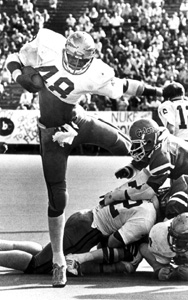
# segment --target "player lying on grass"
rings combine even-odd
[[[120,260],[129,261],[135,261],[135,258],[142,259],[136,248],[136,244],[134,247],[128,247],[128,245],[140,240],[143,236],[147,235],[156,221],[157,215],[158,200],[156,196],[152,200],[134,201],[126,201],[113,205],[104,206],[99,205],[89,210],[85,210],[77,212],[70,216],[66,222],[65,227],[65,232],[63,246],[65,255],[72,253],[83,253],[89,251],[100,243],[105,245],[104,249],[99,250],[103,252],[103,262],[110,263]],[[1,240],[0,245],[0,265],[4,267],[20,270],[26,273],[47,273],[52,270],[52,252],[50,243],[42,249],[42,247],[33,243],[8,241]],[[144,170],[139,174],[116,190],[126,189],[133,185],[139,188],[141,184],[147,180],[148,176],[148,172]],[[126,266],[121,265],[121,270],[123,266],[126,272]],[[123,249],[112,249],[123,247]]]
[[[185,212],[169,220],[155,224],[151,230],[149,236],[149,244],[143,243],[139,249],[142,255],[152,267],[158,279],[162,281],[169,280],[181,280],[188,281],[188,213]]]

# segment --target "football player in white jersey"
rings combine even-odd
[[[45,180],[47,185],[49,201],[48,216],[49,230],[52,247],[54,269],[52,283],[54,287],[64,287],[66,284],[66,263],[62,247],[65,220],[64,211],[68,198],[68,194],[66,183],[67,160],[71,150],[81,144],[93,144],[106,149],[114,155],[124,155],[128,154],[130,143],[129,138],[121,133],[119,129],[112,126],[96,118],[89,117],[78,103],[81,96],[86,93],[103,95],[113,98],[118,98],[124,94],[128,96],[155,95],[161,95],[161,89],[149,86],[147,86],[142,82],[134,80],[116,78],[114,75],[114,70],[99,59],[95,59],[95,45],[93,39],[88,33],[78,31],[69,36],[67,39],[61,35],[50,30],[42,28],[38,33],[34,40],[26,44],[20,49],[19,53],[14,53],[9,55],[6,62],[7,68],[11,73],[13,79],[25,89],[31,92],[39,92],[40,119],[38,123],[43,167]]]
[[[185,96],[185,90],[182,84],[181,84],[177,82],[173,82],[163,87],[163,93],[164,101],[159,105],[158,110],[158,114],[163,124],[170,132],[170,133],[175,135],[176,136],[188,141],[188,100]]]
[[[112,264],[122,260],[126,262],[111,266],[104,266],[104,272],[115,271],[120,272],[131,272],[135,270],[142,258],[138,250],[138,245],[133,243],[138,241],[148,234],[150,230],[156,221],[158,208],[158,198],[156,197],[152,201],[144,200],[139,202],[131,201],[124,202],[113,205],[103,206],[99,205],[89,210],[85,210],[77,212],[70,216],[66,222],[65,227],[63,248],[65,255],[72,253],[72,255],[87,252],[100,243],[104,247],[96,252],[92,252],[88,254],[83,254],[79,260],[81,264],[84,261],[92,261],[91,257],[98,260],[102,260],[104,264]],[[40,274],[49,273],[52,269],[52,251],[50,242],[43,250],[40,245],[30,242],[25,242],[0,240],[0,266],[20,270],[26,273]],[[149,173],[144,169],[140,174],[130,181],[118,188],[118,190],[127,188],[130,186],[137,186],[139,191],[140,185],[147,180]],[[68,271],[76,275],[77,269],[75,265],[75,258],[69,255],[67,258]],[[88,268],[91,272],[91,267],[86,267],[82,271],[88,272]],[[99,271],[99,267],[96,263],[94,273],[98,269]]]
[[[149,243],[148,245],[144,243],[140,246],[139,250],[143,256],[153,268],[156,276],[159,280],[184,280],[188,281],[188,213],[185,212],[169,220],[155,224],[151,230],[149,236]]]

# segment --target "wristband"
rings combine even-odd
[[[15,82],[16,82],[17,77],[22,74],[21,70],[19,69],[17,69],[12,72],[12,77]]]

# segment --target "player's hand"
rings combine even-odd
[[[160,269],[158,275],[158,279],[161,281],[169,280],[172,276],[173,273],[175,269],[170,265],[171,266],[164,267]]]
[[[113,202],[112,196],[112,192],[113,191],[109,192],[106,194],[99,197],[100,198],[101,198],[100,202],[99,203],[101,207],[103,207]]]
[[[130,172],[129,168],[125,167],[123,168],[122,168],[115,172],[116,179],[117,178],[121,178],[119,179],[125,178],[129,178],[130,174]]]
[[[16,81],[26,90],[31,93],[36,93],[40,91],[44,86],[44,82],[43,79],[39,73],[33,67],[29,66],[25,67],[23,67],[22,72],[22,74],[17,77]]]
[[[103,199],[99,202],[100,206],[106,206],[115,202],[117,204],[118,202],[122,202],[122,201],[126,200],[125,191],[120,189],[116,189],[113,191],[109,192],[102,196],[99,197]]]

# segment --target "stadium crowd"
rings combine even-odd
[[[164,7],[165,1],[150,0],[140,1],[132,1],[132,4],[123,0],[109,1],[111,0],[92,0],[84,13],[77,19],[70,13],[65,21],[65,27],[62,33],[67,37],[73,32],[77,30],[82,30],[91,34],[94,39],[97,51],[97,56],[114,68],[116,76],[142,80],[147,83],[156,86],[162,86],[174,80],[182,83],[187,91],[188,64],[185,57],[188,53],[188,40],[186,35],[188,14],[188,0],[178,1],[179,5],[179,11],[174,12],[170,17]],[[0,94],[3,98],[6,85],[11,83],[11,79],[7,71],[4,66],[5,61],[8,54],[19,50],[21,46],[34,37],[40,28],[47,27],[50,19],[50,14],[46,8],[42,10],[37,7],[37,1],[31,0],[17,0],[15,3],[15,13],[10,16],[3,10],[6,6],[6,1],[1,1],[0,26],[0,52],[1,56],[0,63]],[[129,99],[121,98],[116,100],[101,96],[87,94],[83,96],[80,102],[83,107],[87,110],[96,110],[103,111],[109,110],[116,111],[155,110],[161,102],[160,98],[154,99],[151,97],[132,97]],[[22,100],[22,105],[18,105],[18,109],[21,108],[33,109],[39,106],[29,105],[24,106]],[[167,0],[170,5],[172,1]],[[36,96],[33,98],[36,103]]]

